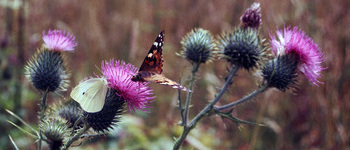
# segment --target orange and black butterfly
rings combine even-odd
[[[163,68],[162,70],[163,64],[163,62],[162,49],[164,41],[164,29],[158,36],[153,44],[150,49],[141,66],[137,74],[132,77],[131,80],[135,82],[147,82],[145,81],[153,82],[169,86],[186,91],[191,91],[185,87],[184,87],[178,83],[167,78],[163,75],[162,74]]]

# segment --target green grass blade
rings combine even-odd
[[[19,129],[20,130],[32,137],[35,138],[39,138],[37,136],[29,132],[21,127],[20,127],[14,123],[8,120],[6,121],[8,122]]]
[[[38,134],[38,131],[33,128],[27,123],[22,119],[11,111],[6,109],[4,110],[6,111],[11,115],[13,116],[26,126],[30,129],[37,134]]]
[[[18,146],[16,144],[10,135],[8,135],[11,142],[16,150],[19,150]]]

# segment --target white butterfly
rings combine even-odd
[[[108,82],[107,82],[106,78],[102,77],[103,78],[92,78],[85,81],[77,85],[72,91],[70,95],[75,101],[79,103],[83,110],[87,112],[92,113],[101,111],[105,102],[105,99],[108,88]]]

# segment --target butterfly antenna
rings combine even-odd
[[[96,65],[94,66],[102,73],[101,69]]]
[[[102,75],[103,74],[100,68],[96,65],[95,66],[99,71]],[[99,76],[94,73],[94,75],[98,77]]]

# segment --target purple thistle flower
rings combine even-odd
[[[149,83],[140,83],[131,81],[132,75],[136,74],[138,69],[134,66],[131,64],[127,64],[126,65],[124,61],[116,61],[114,64],[114,60],[109,60],[111,61],[103,61],[101,66],[103,74],[106,78],[108,82],[110,87],[118,91],[116,94],[119,96],[123,97],[128,107],[129,111],[141,110],[142,111],[147,112],[146,108],[149,108],[148,104],[152,103],[155,96],[150,96],[153,95],[153,90],[148,86],[146,85]]]
[[[321,75],[320,72],[325,69],[320,65],[325,59],[321,50],[315,42],[302,31],[295,27],[291,30],[289,27],[285,27],[283,31],[279,30],[277,32],[277,39],[274,35],[270,34],[271,40],[270,40],[272,52],[274,56],[285,55],[292,55],[298,59],[298,68],[303,75],[314,84],[317,85],[322,82],[318,81],[318,79]]]
[[[73,40],[75,40],[75,37],[69,33],[66,34],[64,31],[58,30],[49,30],[47,34],[46,35],[44,30],[43,33],[43,39],[46,46],[49,50],[66,51],[73,51],[75,46],[77,46],[77,43]]]

